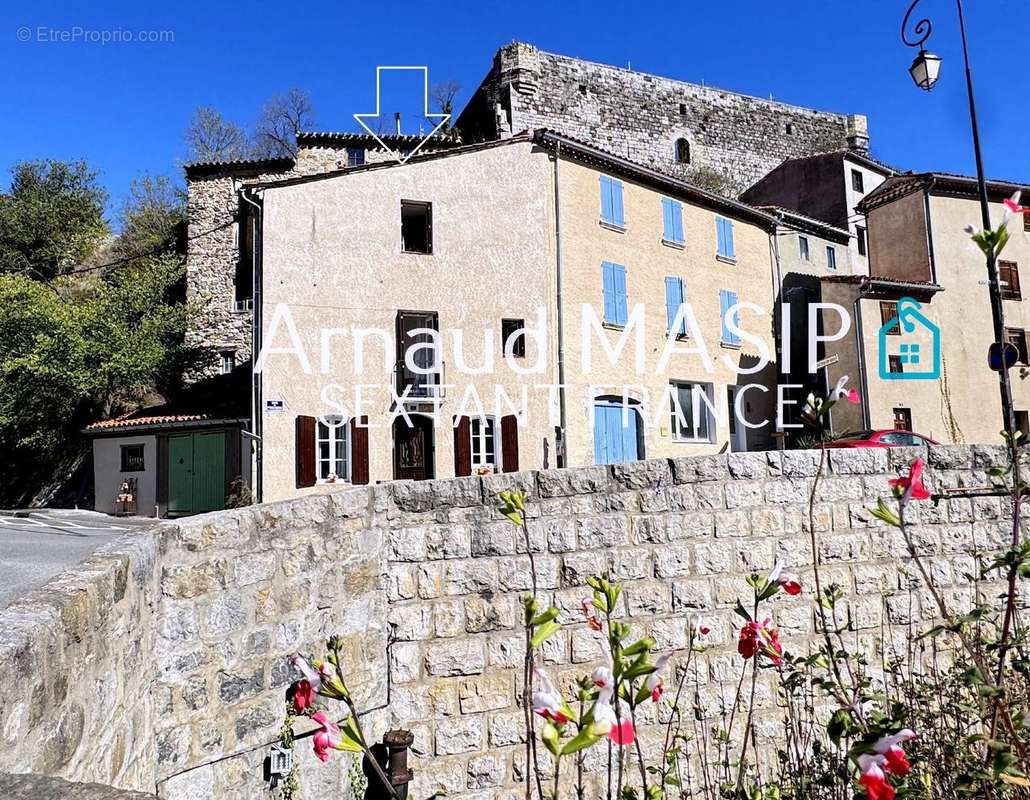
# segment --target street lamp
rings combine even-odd
[[[917,86],[927,91],[931,91],[939,76],[941,59],[933,53],[927,52],[923,46],[932,33],[932,22],[926,18],[919,19],[911,29],[913,36],[909,36],[909,21],[920,0],[913,0],[902,22],[901,35],[902,41],[909,47],[919,47],[919,52],[909,70]],[[976,165],[978,190],[983,230],[992,230],[987,186],[984,171],[971,70],[969,58],[962,0],[956,0],[963,52],[973,145]],[[1000,286],[993,250],[986,255],[987,273],[995,342],[994,347],[1003,348],[1005,322]],[[1008,433],[1009,446],[1014,448],[1013,434],[1015,430],[1010,379],[1007,368],[998,370],[1004,429]]]
[[[930,91],[938,80],[941,64],[941,58],[935,54],[921,49],[908,70],[918,87],[926,91]]]

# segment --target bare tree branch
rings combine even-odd
[[[305,90],[293,88],[285,93],[273,96],[263,107],[255,128],[253,149],[255,157],[296,157],[296,134],[302,130],[309,129],[315,124],[314,106],[310,96]]]
[[[225,119],[217,109],[209,106],[198,106],[186,130],[185,136],[189,161],[226,161],[247,158],[249,154],[249,146],[245,132],[235,123]]]

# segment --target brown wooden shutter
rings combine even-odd
[[[368,416],[362,416],[359,420],[352,418],[350,422],[351,448],[351,482],[356,485],[365,485],[369,483],[368,424]]]
[[[462,416],[458,418],[454,430],[455,476],[468,476],[472,475],[471,460],[471,445],[470,418]]]
[[[508,415],[503,417],[501,421],[502,455],[502,472],[517,472],[519,468],[518,435],[518,423],[516,415]]]
[[[298,488],[313,486],[316,482],[315,445],[316,418],[308,416],[296,416],[296,484]]]

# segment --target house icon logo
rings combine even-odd
[[[940,376],[940,328],[921,313],[921,303],[910,297],[902,297],[897,302],[897,314],[879,328],[879,377],[884,380],[937,380]]]

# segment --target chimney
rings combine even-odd
[[[866,115],[848,115],[846,119],[846,138],[848,149],[864,154],[868,154],[869,150],[869,138]]]
[[[395,123],[396,133],[398,136],[402,135],[401,118],[401,113],[396,111],[394,115],[395,119]]]

